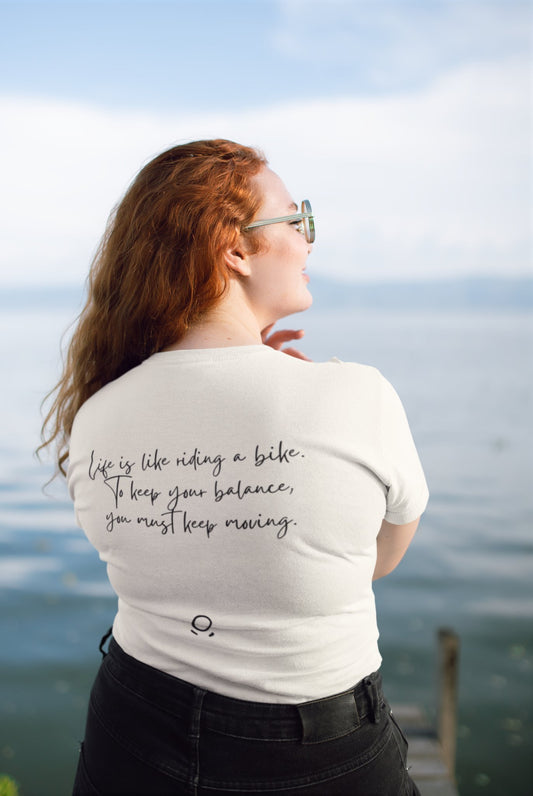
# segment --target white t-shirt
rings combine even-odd
[[[390,385],[375,368],[349,363],[307,363],[262,345],[177,351],[156,354],[95,394],[79,410],[72,429],[68,480],[78,522],[107,565],[109,579],[119,598],[113,633],[123,650],[149,665],[197,685],[228,696],[255,701],[298,703],[346,690],[381,665],[372,580],[376,557],[376,537],[383,519],[399,525],[414,520],[424,511],[429,493],[400,400]]]

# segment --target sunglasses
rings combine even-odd
[[[250,229],[273,224],[285,222],[300,222],[300,230],[305,236],[306,241],[310,244],[314,242],[315,238],[315,223],[310,202],[304,199],[301,204],[301,212],[286,216],[255,221],[244,228],[245,231]]]

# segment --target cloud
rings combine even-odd
[[[351,80],[353,90],[362,94],[379,91],[390,91],[426,85],[446,70],[489,58],[500,58],[518,54],[528,55],[531,51],[531,5],[523,0],[490,1],[482,0],[424,0],[420,2],[389,0],[280,0],[280,18],[271,42],[280,55],[299,63],[303,75],[311,73],[316,80],[315,66],[329,75],[333,66],[342,67],[338,78],[344,83]]]
[[[349,280],[426,277],[467,274],[523,273],[530,268],[531,108],[528,61],[517,56],[496,62],[475,63],[453,70],[414,92],[363,98],[325,99],[280,104],[253,110],[206,113],[161,114],[112,111],[87,105],[16,96],[0,96],[0,114],[5,121],[0,132],[1,171],[4,190],[0,201],[1,283],[81,283],[110,210],[140,167],[153,155],[176,142],[205,137],[227,137],[261,147],[296,199],[310,197],[317,215],[317,239],[310,266],[325,275]]]

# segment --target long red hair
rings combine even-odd
[[[194,142],[174,147],[156,157],[142,169],[112,214],[89,273],[87,302],[80,315],[66,355],[63,375],[49,397],[55,397],[43,425],[43,448],[56,441],[58,470],[65,474],[64,464],[68,456],[68,442],[75,415],[84,402],[98,390],[154,353],[179,340],[188,328],[213,308],[224,293],[228,279],[223,253],[236,244],[239,234],[245,234],[250,252],[259,250],[260,237],[255,230],[243,233],[243,228],[254,219],[261,201],[250,179],[267,163],[261,152],[226,140],[217,139]]]

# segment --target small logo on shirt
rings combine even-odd
[[[191,623],[191,632],[196,635],[199,635],[199,633],[206,633],[211,630],[212,625],[212,621],[209,616],[203,615],[198,615],[194,617]],[[207,634],[211,637],[215,635],[214,631]]]

